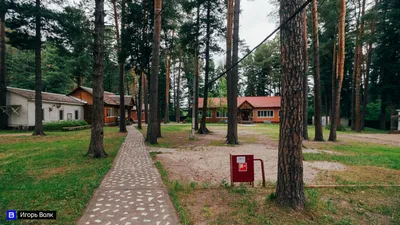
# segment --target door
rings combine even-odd
[[[248,110],[244,110],[243,112],[242,110],[242,121],[249,121],[249,111]]]

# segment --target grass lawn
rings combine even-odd
[[[274,199],[275,188],[255,188],[244,186],[232,188],[226,183],[221,182],[221,185],[211,186],[207,183],[189,182],[185,180],[172,180],[168,178],[168,165],[164,165],[159,162],[155,153],[153,155],[164,182],[169,189],[171,198],[183,224],[203,223],[208,224],[326,224],[348,225],[355,224],[400,224],[400,187],[377,187],[367,188],[360,185],[379,184],[400,185],[400,148],[395,146],[365,142],[358,140],[353,140],[345,135],[358,134],[349,130],[342,132],[338,131],[338,142],[319,142],[307,141],[303,142],[306,148],[329,150],[338,154],[321,153],[317,154],[304,153],[305,161],[324,161],[339,162],[347,165],[347,170],[341,171],[322,172],[318,175],[316,184],[335,184],[342,185],[353,184],[361,186],[353,187],[323,188],[305,188],[305,192],[307,201],[305,210],[298,212],[277,205]],[[199,140],[189,141],[190,125],[175,125],[161,126],[164,138],[158,139],[160,147],[179,148],[185,150],[187,145],[218,146],[224,145],[224,139],[222,133],[227,128],[208,123],[209,130],[221,133],[216,140],[209,137],[198,135]],[[263,136],[277,144],[279,136],[279,124],[257,124],[253,126],[239,126],[239,142],[246,144],[264,144],[258,137]],[[364,134],[383,134],[388,132],[367,128]],[[309,125],[309,134],[311,140],[314,135],[314,127]],[[327,141],[329,130],[324,128],[324,136]],[[240,131],[243,131],[244,135],[240,135]]]
[[[85,130],[69,132],[46,132],[47,136],[43,137],[23,136],[16,136],[4,138],[0,137],[0,214],[0,224],[12,224],[4,220],[6,209],[25,210],[57,210],[57,221],[40,221],[41,224],[74,224],[83,212],[85,206],[92,196],[94,189],[98,187],[102,178],[109,170],[121,144],[127,134],[118,133],[118,128],[112,127],[104,127],[104,145],[109,157],[105,159],[93,159],[85,157],[90,139],[90,130]],[[24,224],[39,224],[24,221]],[[14,224],[23,224],[17,220]]]

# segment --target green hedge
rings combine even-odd
[[[47,131],[61,131],[63,127],[67,127],[84,126],[89,124],[86,121],[82,120],[73,120],[71,121],[63,121],[49,122],[44,124],[44,130]]]

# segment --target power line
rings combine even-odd
[[[291,16],[282,23],[272,32],[261,42],[244,56],[238,61],[235,63],[229,68],[224,72],[219,75],[208,83],[207,85],[210,86],[216,81],[226,74],[236,66],[247,57],[259,47],[267,40],[272,36],[285,25],[291,20],[305,8],[312,0],[308,0],[300,6]],[[321,6],[323,4],[322,2]]]

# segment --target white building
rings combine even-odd
[[[11,127],[27,126],[31,127],[35,125],[35,91],[10,87],[7,87],[6,102],[7,106],[0,106],[0,113],[8,113],[8,126]],[[87,103],[85,101],[75,98],[75,97],[52,93],[42,92],[42,109],[43,121],[44,123],[52,121],[69,120],[84,120],[84,110],[83,106]]]

